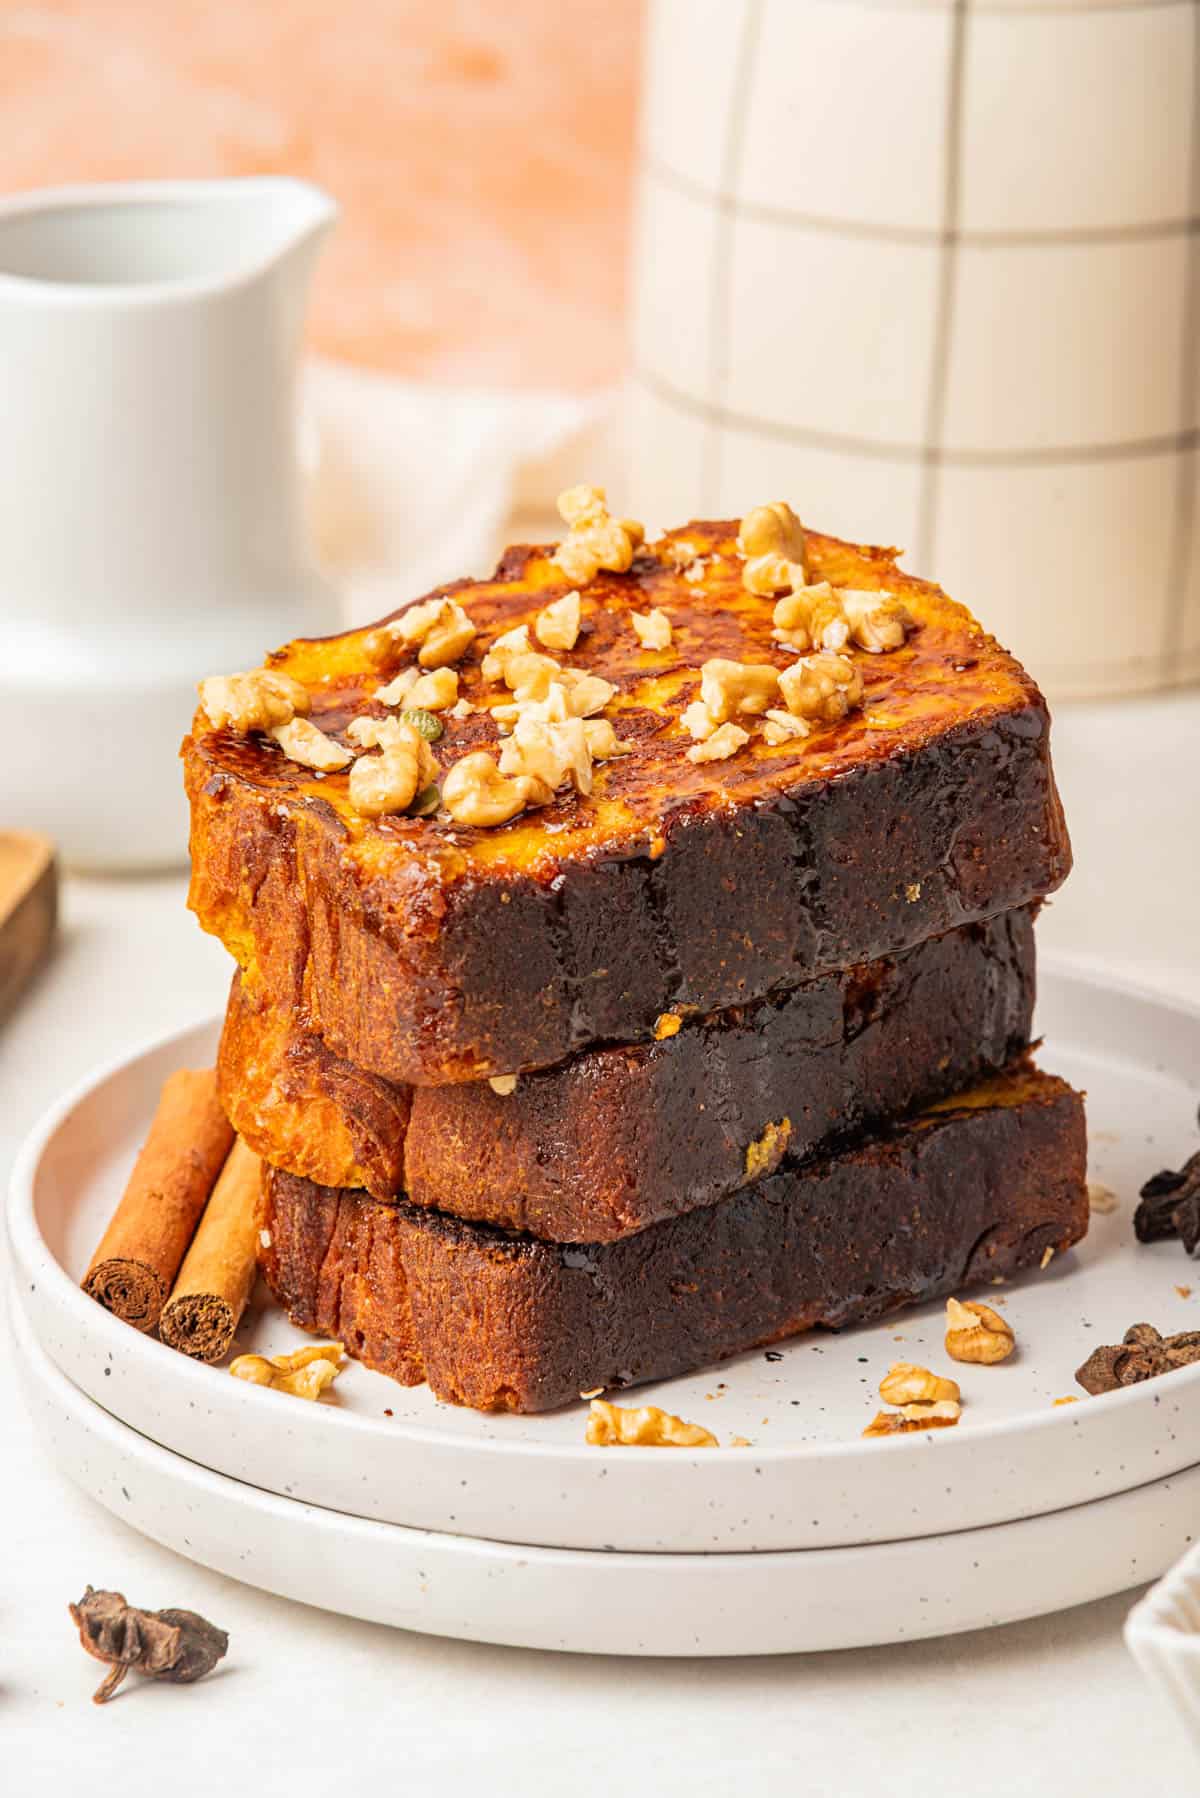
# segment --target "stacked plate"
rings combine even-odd
[[[1065,972],[1042,975],[1043,1063],[1088,1090],[1094,1176],[1120,1195],[1077,1253],[997,1295],[1016,1334],[1018,1354],[999,1368],[954,1367],[966,1402],[957,1428],[863,1441],[888,1364],[901,1359],[945,1369],[940,1305],[837,1336],[810,1336],[638,1394],[716,1432],[719,1450],[601,1449],[585,1445],[582,1409],[541,1417],[484,1416],[450,1407],[349,1364],[329,1401],[313,1406],[230,1379],[124,1327],[82,1294],[77,1281],[121,1190],[166,1074],[212,1060],[218,1025],[202,1025],[105,1070],[63,1101],[35,1132],[18,1162],[9,1206],[16,1346],[35,1417],[61,1469],[123,1518],[184,1555],[279,1594],[386,1624],[513,1645],[638,1654],[745,1654],[854,1646],[971,1628],[1051,1611],[1157,1577],[1190,1543],[1200,1500],[1200,1365],[1103,1398],[1081,1400],[1072,1372],[1093,1348],[1146,1319],[1166,1333],[1198,1326],[1200,1311],[1178,1243],[1138,1247],[1130,1223],[1138,1186],[1161,1165],[1176,1165],[1195,1147],[1200,1064],[1200,1013]],[[277,1353],[301,1338],[269,1303],[247,1318],[238,1345]]]

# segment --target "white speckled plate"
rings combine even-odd
[[[638,1394],[752,1446],[699,1451],[599,1450],[583,1445],[583,1407],[544,1417],[484,1416],[437,1404],[426,1388],[408,1390],[354,1365],[337,1382],[337,1402],[313,1407],[232,1380],[124,1327],[80,1293],[77,1281],[117,1198],[167,1072],[212,1060],[216,1025],[203,1025],[106,1068],[65,1099],[35,1131],[16,1165],[8,1215],[18,1287],[38,1341],[71,1381],[144,1436],[236,1481],[365,1519],[536,1546],[673,1553],[838,1547],[933,1535],[1034,1516],[1140,1486],[1200,1461],[1200,1365],[1105,1398],[1054,1408],[1053,1399],[1077,1392],[1072,1373],[1090,1351],[1144,1318],[1167,1332],[1200,1325],[1200,1270],[1174,1242],[1139,1248],[1130,1223],[1138,1185],[1161,1165],[1176,1165],[1200,1143],[1195,1106],[1200,1085],[1200,1011],[1065,971],[1044,974],[1038,1021],[1048,1037],[1041,1061],[1088,1089],[1094,1177],[1118,1191],[1118,1212],[1096,1217],[1083,1248],[1000,1293],[1020,1351],[1000,1368],[954,1368],[967,1402],[958,1428],[885,1441],[860,1439],[888,1363],[901,1358],[945,1368],[940,1304],[859,1330],[800,1338],[769,1358],[760,1352]],[[248,1317],[241,1345],[278,1351],[300,1338],[269,1304]]]
[[[340,1613],[411,1630],[522,1647],[642,1655],[750,1655],[858,1647],[990,1626],[1065,1608],[1154,1577],[1192,1542],[1200,1506],[1200,1467],[1066,1511],[991,1527],[878,1545],[754,1554],[632,1554],[525,1547],[365,1520],[268,1493],[196,1465],[137,1434],[75,1388],[38,1347],[18,1300],[11,1316],[21,1386],[43,1443],[65,1474],[121,1519],[192,1560],[268,1591]]]

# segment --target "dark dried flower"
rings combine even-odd
[[[86,1650],[111,1668],[93,1697],[97,1704],[109,1701],[131,1667],[145,1676],[188,1684],[208,1673],[227,1652],[228,1635],[191,1611],[171,1609],[149,1612],[128,1605],[122,1594],[88,1587],[81,1601],[68,1607]]]
[[[1175,1206],[1174,1220],[1180,1239],[1188,1255],[1195,1258],[1200,1246],[1200,1179],[1195,1184],[1195,1189],[1180,1197]]]
[[[1142,1188],[1134,1221],[1136,1238],[1144,1244],[1179,1236],[1189,1256],[1195,1255],[1200,1244],[1200,1150],[1178,1170],[1163,1170],[1150,1178]]]
[[[1075,1379],[1090,1395],[1098,1395],[1141,1382],[1180,1367],[1200,1362],[1200,1331],[1183,1332],[1165,1339],[1152,1325],[1140,1323],[1127,1330],[1121,1345],[1099,1347],[1076,1372]]]

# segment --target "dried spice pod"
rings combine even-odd
[[[1076,1382],[1090,1395],[1095,1396],[1120,1389],[1121,1383],[1118,1373],[1118,1369],[1125,1356],[1125,1351],[1119,1346],[1106,1345],[1096,1349],[1075,1373]]]
[[[176,1609],[148,1612],[129,1605],[123,1594],[87,1587],[79,1603],[68,1607],[85,1649],[111,1669],[93,1696],[96,1703],[105,1703],[111,1698],[131,1668],[148,1677],[179,1683],[192,1683],[211,1671],[228,1650],[228,1634],[192,1611]]]
[[[1151,1177],[1140,1190],[1140,1201],[1135,1213],[1135,1233],[1139,1242],[1150,1243],[1175,1237],[1182,1238],[1187,1254],[1194,1256],[1200,1243],[1200,1150],[1178,1170],[1165,1169]]]
[[[1076,1382],[1093,1397],[1120,1389],[1200,1361],[1200,1331],[1182,1332],[1164,1339],[1153,1325],[1140,1323],[1130,1327],[1120,1345],[1108,1345],[1098,1348],[1076,1372]]]
[[[1200,1246],[1200,1180],[1196,1181],[1194,1189],[1180,1198],[1175,1207],[1174,1220],[1180,1241],[1189,1257],[1196,1257]]]
[[[1200,1332],[1190,1331],[1175,1334],[1164,1342],[1162,1351],[1163,1357],[1171,1367],[1188,1365],[1200,1360]]]

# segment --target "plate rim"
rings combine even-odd
[[[99,1063],[47,1106],[23,1139],[13,1164],[6,1197],[5,1216],[15,1276],[32,1272],[60,1296],[68,1315],[84,1327],[95,1328],[116,1347],[140,1357],[152,1369],[170,1355],[172,1368],[200,1393],[215,1370],[173,1350],[152,1336],[131,1328],[87,1296],[53,1254],[37,1224],[33,1198],[39,1165],[52,1139],[74,1111],[106,1083],[175,1043],[205,1031],[219,1033],[221,1013],[158,1032]],[[385,1429],[377,1419],[322,1405],[329,1427],[366,1438],[404,1436],[414,1444],[444,1449],[451,1441],[464,1452],[538,1461],[593,1463],[596,1452],[587,1444],[456,1437],[419,1423],[391,1419]],[[931,1451],[963,1460],[978,1442],[1072,1428],[1071,1407],[1061,1406],[1041,1413],[973,1422],[970,1431],[938,1431],[880,1439],[872,1445],[872,1455],[912,1462]],[[1049,954],[1039,962],[1039,984],[1047,976],[1171,1012],[1200,1030],[1200,1003],[1113,974],[1081,958]],[[862,1442],[857,1436],[844,1442],[755,1445],[753,1462],[802,1466],[813,1461],[853,1463],[862,1456]],[[1200,1384],[1200,1363],[1170,1371],[1154,1380],[1156,1389],[1177,1392]],[[1100,1404],[1110,1413],[1145,1402],[1138,1386],[1089,1398],[1089,1408]],[[623,1447],[621,1461],[648,1469],[665,1463],[656,1447]],[[712,1458],[705,1449],[676,1448],[667,1459],[672,1464],[708,1465]],[[276,1406],[278,1396],[248,1384],[240,1396],[254,1406]]]
[[[290,1601],[419,1633],[560,1652],[621,1654],[642,1658],[797,1653],[908,1642],[1040,1616],[1141,1584],[1154,1572],[1098,1549],[1094,1538],[1068,1564],[1108,1566],[1098,1579],[1081,1574],[1087,1588],[1010,1606],[981,1598],[982,1615],[943,1617],[933,1608],[912,1610],[911,1591],[948,1552],[1003,1571],[1015,1552],[1040,1567],[1032,1540],[1082,1517],[1103,1528],[1107,1514],[1119,1524],[1118,1541],[1129,1541],[1129,1508],[1185,1482],[1186,1517],[1191,1521],[1200,1463],[1129,1489],[1045,1513],[909,1541],[743,1551],[724,1554],[616,1551],[574,1546],[520,1544],[355,1516],[249,1484],[153,1441],[76,1386],[39,1343],[20,1301],[13,1305],[11,1332],[35,1435],[59,1472],[96,1504],[176,1554]],[[392,1576],[381,1589],[396,1596],[390,1607],[363,1607],[361,1575],[320,1592],[297,1589],[294,1577],[243,1553],[234,1566],[206,1541],[197,1546],[175,1523],[182,1499],[185,1516],[231,1506],[246,1518],[249,1532],[276,1527],[318,1532],[316,1546],[350,1548]],[[602,1640],[572,1637],[562,1610],[540,1611],[537,1594],[578,1579],[614,1579],[661,1582],[655,1614],[664,1606],[671,1641],[612,1640],[612,1614],[599,1623]],[[97,1436],[121,1466],[148,1475],[152,1487],[140,1514],[124,1512],[115,1500],[111,1472],[88,1485],[55,1441],[54,1418],[72,1440],[82,1431],[88,1467],[94,1461]],[[863,1621],[878,1614],[879,1578],[901,1553],[911,1568],[914,1548],[922,1555],[907,1585],[904,1614],[913,1628]],[[437,1556],[437,1605],[422,1604],[411,1588],[411,1569],[382,1560],[388,1548],[425,1562]],[[763,1640],[763,1612],[741,1600],[743,1581],[765,1578],[778,1608]],[[822,1588],[845,1596],[832,1639],[814,1639],[812,1614],[824,1615]],[[1151,1569],[1169,1565],[1151,1530],[1144,1549]],[[1167,1557],[1177,1557],[1178,1517],[1156,1524],[1168,1531]],[[620,1628],[638,1628],[639,1610],[621,1605]],[[734,1616],[746,1639],[731,1648],[727,1631]],[[157,1527],[143,1512],[157,1500]],[[959,1569],[958,1590],[976,1590]],[[681,1627],[710,1634],[678,1639]],[[430,1590],[423,1572],[417,1574],[421,1597]],[[814,1577],[816,1589],[790,1583]],[[452,1581],[448,1601],[440,1586],[445,1579]],[[671,1609],[678,1596],[683,1619]]]

